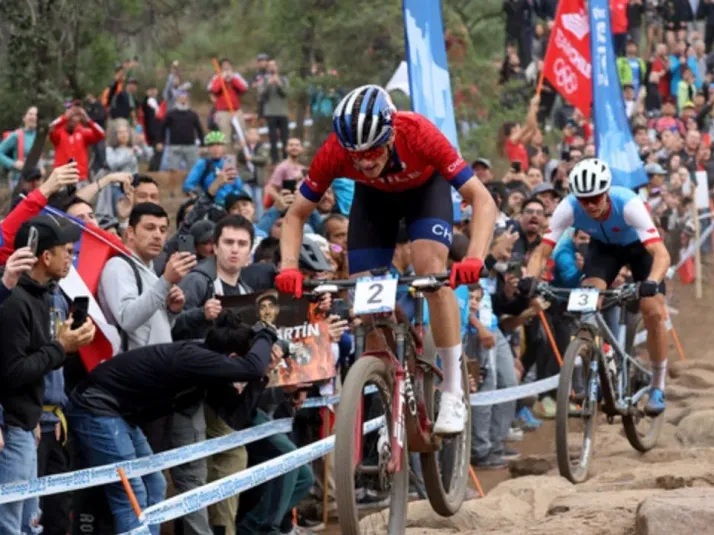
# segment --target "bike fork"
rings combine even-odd
[[[389,473],[398,473],[402,468],[402,451],[404,447],[405,435],[405,409],[406,401],[405,397],[406,386],[404,370],[400,369],[395,373],[394,394],[392,400],[392,414],[393,430],[391,440],[391,457],[387,467]]]

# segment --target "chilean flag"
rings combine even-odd
[[[97,328],[94,340],[87,346],[80,348],[79,353],[83,363],[88,372],[104,361],[117,354],[121,347],[121,340],[118,330],[108,322],[95,299],[101,273],[104,266],[109,259],[119,254],[132,255],[117,236],[103,230],[54,208],[47,207],[42,210],[51,215],[67,219],[82,229],[80,240],[75,244],[75,255],[73,264],[67,277],[60,281],[59,286],[71,300],[79,296],[89,296],[89,314]]]

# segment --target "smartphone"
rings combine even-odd
[[[347,302],[343,299],[339,298],[334,298],[332,305],[331,314],[339,316],[341,320],[350,320],[351,318],[350,312],[351,308]]]
[[[36,255],[38,246],[39,238],[39,234],[37,229],[35,226],[31,226],[29,230],[27,245],[30,249],[34,256]]]
[[[228,154],[223,157],[223,169],[231,168],[236,169],[237,165],[237,162],[236,155],[232,154]]]
[[[88,317],[89,297],[87,296],[78,296],[72,302],[70,310],[73,320],[71,327],[72,330],[77,329],[84,324]]]
[[[293,193],[296,191],[297,185],[297,180],[295,179],[285,179],[283,182],[283,189],[288,190]]]
[[[195,240],[193,235],[189,234],[180,234],[178,237],[178,252],[186,252],[190,253],[195,254]]]
[[[522,169],[522,166],[520,161],[512,161],[511,163],[511,167],[514,171],[516,173],[520,173]]]
[[[507,273],[516,278],[521,278],[522,274],[522,263],[519,261],[508,261]]]

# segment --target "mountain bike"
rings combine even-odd
[[[576,319],[574,335],[564,354],[557,394],[556,433],[556,448],[559,471],[562,476],[574,483],[580,483],[587,478],[599,407],[605,415],[609,424],[613,423],[616,416],[620,415],[626,436],[632,447],[641,452],[646,452],[656,445],[664,420],[662,415],[652,418],[643,414],[652,375],[648,360],[634,355],[637,329],[641,324],[639,314],[633,313],[628,305],[638,301],[637,284],[627,284],[613,290],[601,291],[590,288],[566,289],[554,288],[545,283],[540,283],[535,292],[552,302],[568,301],[568,314]],[[607,324],[602,313],[612,307],[619,307],[619,341]]]
[[[337,510],[342,534],[348,535],[361,533],[356,488],[370,485],[382,495],[388,495],[389,507],[385,521],[390,535],[405,533],[409,488],[409,471],[408,451],[419,453],[427,496],[433,509],[442,516],[451,516],[458,511],[464,499],[468,478],[471,439],[468,379],[465,362],[462,361],[463,389],[468,418],[462,433],[447,437],[439,437],[432,434],[435,418],[438,413],[439,399],[436,382],[443,377],[436,363],[435,349],[424,344],[425,330],[423,320],[425,293],[437,290],[448,283],[448,274],[425,277],[392,277],[378,274],[361,279],[319,282],[306,280],[305,287],[312,288],[311,295],[333,294],[342,289],[355,289],[354,306],[356,314],[369,310],[355,334],[355,353],[358,357],[348,372],[343,385],[336,417],[335,477]],[[408,285],[415,299],[415,326],[410,325],[408,319],[396,319],[394,312],[397,286]],[[383,415],[385,423],[376,439],[363,436],[363,423],[378,415]],[[384,344],[379,351],[365,350],[367,336],[378,336]]]

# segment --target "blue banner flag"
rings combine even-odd
[[[633,189],[647,184],[648,180],[637,146],[634,140],[626,114],[622,90],[617,70],[611,28],[609,4],[608,0],[590,0],[588,3],[590,22],[591,58],[593,70],[593,114],[597,157],[609,164],[613,177],[613,184]]]
[[[403,0],[404,23],[405,27],[407,60],[409,76],[410,95],[413,111],[423,115],[433,122],[457,149],[458,143],[454,110],[448,68],[441,5],[440,0]],[[452,195],[454,202],[454,215],[460,217],[460,197],[456,191],[452,189]]]

